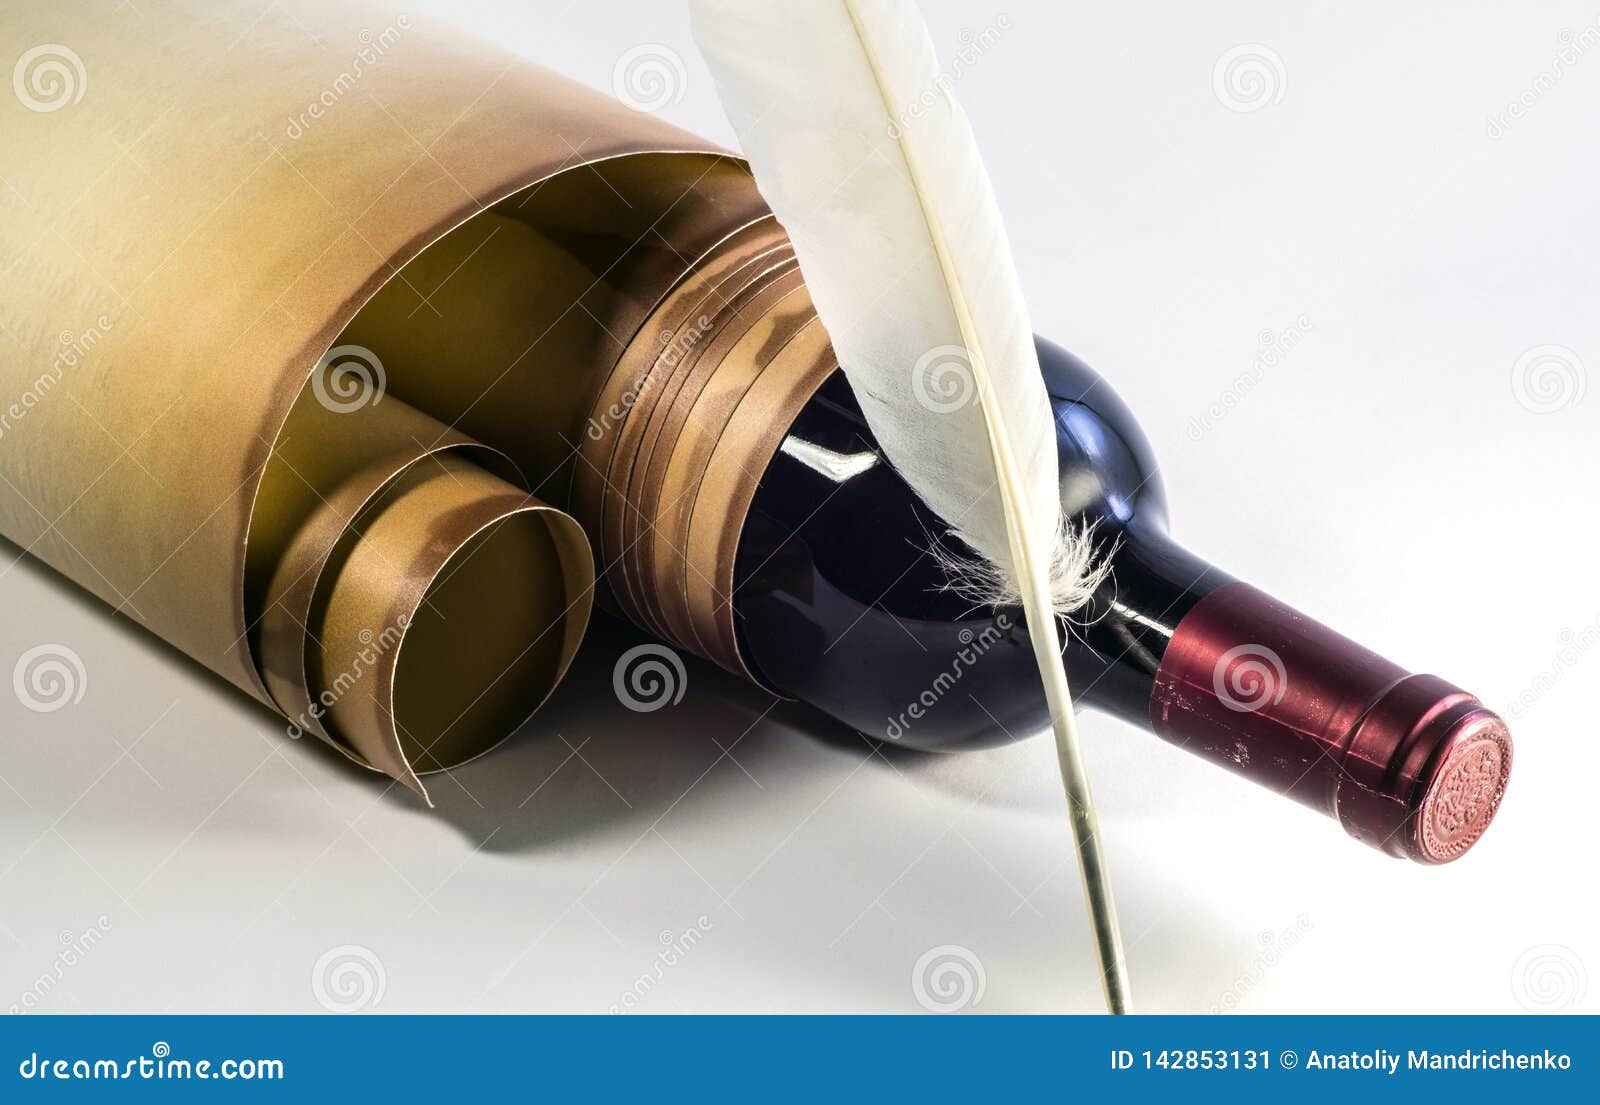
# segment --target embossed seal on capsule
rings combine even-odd
[[[1418,841],[1423,855],[1432,862],[1446,862],[1462,854],[1476,842],[1491,822],[1502,798],[1510,768],[1510,743],[1498,719],[1490,719],[1485,726],[1456,741],[1429,787],[1417,819]]]

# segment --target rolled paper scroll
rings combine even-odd
[[[0,57],[19,60],[12,95],[0,96],[0,341],[0,534],[289,719],[290,732],[308,732],[424,794],[418,774],[459,764],[498,742],[540,703],[572,659],[588,615],[595,571],[589,541],[568,514],[575,485],[602,507],[609,489],[587,483],[591,444],[612,453],[600,398],[627,350],[657,342],[657,312],[702,261],[713,272],[742,233],[771,248],[782,240],[741,162],[651,116],[429,21],[377,8],[310,1],[158,0],[116,13],[85,0],[9,5],[0,18]]]

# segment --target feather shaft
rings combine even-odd
[[[940,74],[926,26],[908,0],[828,0],[781,7],[766,0],[693,0],[695,31],[762,190],[791,237],[819,312],[883,451],[921,498],[988,563],[981,575],[1005,581],[995,598],[1016,597],[1023,609],[1047,702],[1108,1009],[1118,1014],[1129,1008],[1126,966],[1092,796],[1080,748],[1056,615],[1083,601],[1095,582],[1086,539],[1062,525],[1053,425],[1005,232],[970,127]],[[911,379],[931,355],[958,342],[970,375],[976,411],[926,402]],[[927,97],[932,108],[910,125],[895,109]]]

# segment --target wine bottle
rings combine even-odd
[[[921,749],[958,750],[1032,736],[1048,725],[1044,698],[1021,611],[975,607],[954,590],[934,546],[961,550],[878,451],[814,308],[789,241],[737,164],[643,154],[564,174],[469,221],[413,261],[408,281],[392,281],[365,306],[341,338],[382,352],[392,394],[511,456],[542,497],[576,516],[597,556],[599,604],[666,642],[813,707],[875,739]],[[1055,408],[1062,505],[1078,525],[1091,525],[1110,572],[1068,628],[1070,680],[1081,705],[1109,712],[1337,818],[1352,835],[1389,853],[1436,864],[1459,856],[1481,836],[1500,802],[1512,756],[1506,726],[1475,697],[1434,676],[1412,675],[1190,554],[1168,536],[1166,499],[1150,444],[1111,387],[1064,350],[1041,340],[1040,361]],[[450,320],[492,298],[497,309],[467,344]],[[928,402],[959,402],[929,364]],[[439,287],[440,314],[421,309],[415,288]]]
[[[1352,836],[1393,855],[1439,864],[1458,857],[1480,837],[1498,806],[1511,762],[1506,725],[1476,698],[1436,676],[1411,674],[1198,558],[1167,536],[1167,502],[1151,447],[1128,408],[1104,380],[1062,348],[1042,339],[1036,343],[1055,411],[1062,505],[1078,525],[1090,525],[1112,569],[1086,609],[1071,620],[1067,661],[1079,702],[1137,724],[1207,759],[1337,818]],[[803,407],[761,479],[739,543],[734,600],[740,649],[757,678],[876,739],[923,749],[950,750],[984,746],[1032,735],[1049,724],[1021,610],[976,609],[951,587],[942,560],[929,551],[941,528],[879,452],[841,373],[828,379]]]

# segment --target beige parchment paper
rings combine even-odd
[[[423,793],[417,773],[456,765],[498,742],[544,699],[572,657],[588,615],[595,572],[589,540],[563,509],[596,393],[660,300],[716,244],[769,216],[738,161],[641,111],[414,15],[336,2],[144,1],[136,9],[75,0],[22,0],[0,11],[0,59],[12,80],[0,93],[0,534],[289,719],[291,733],[308,732]]]

